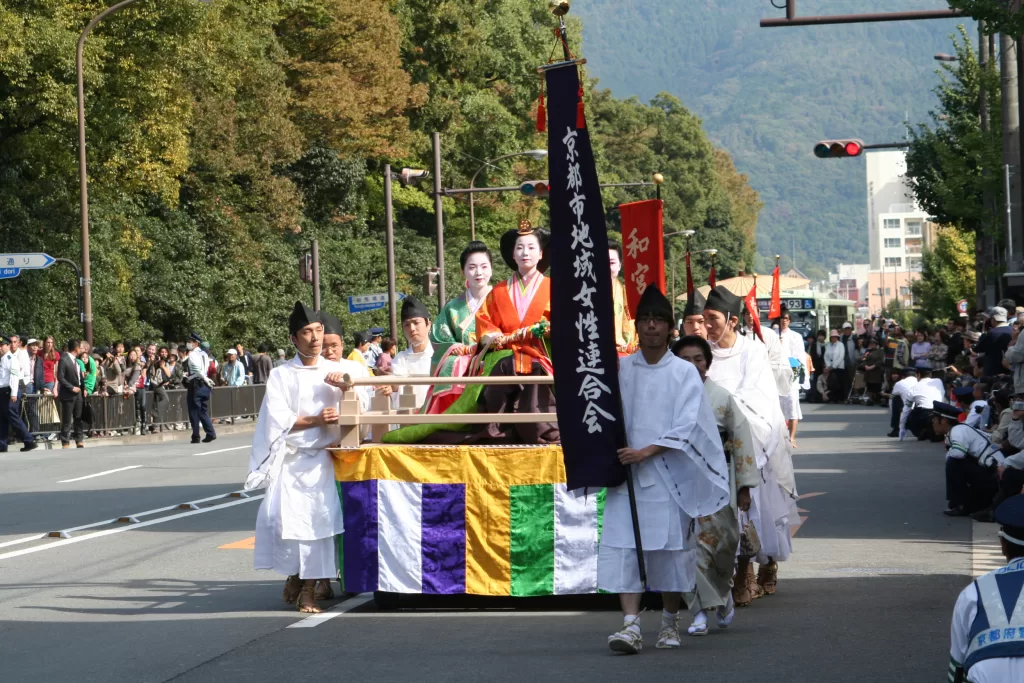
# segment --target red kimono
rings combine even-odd
[[[535,277],[542,278],[533,291],[524,315],[520,317],[516,299],[531,294],[519,295],[512,288],[522,286],[518,274],[494,287],[476,313],[476,335],[479,340],[488,334],[511,334],[520,329],[534,325],[544,319],[550,322],[551,318],[550,303],[550,279],[538,273]],[[552,366],[542,340],[530,338],[508,345],[514,352],[516,374],[531,374],[534,360],[539,361],[546,371],[551,374]]]

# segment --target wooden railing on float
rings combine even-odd
[[[369,412],[362,412],[360,402],[353,389],[345,392],[339,407],[339,424],[341,428],[341,448],[358,448],[361,444],[361,427],[371,426],[369,442],[379,443],[393,425],[401,426],[419,424],[456,424],[469,425],[499,422],[503,424],[519,424],[557,422],[557,413],[474,413],[453,415],[443,414],[419,414],[413,386],[521,385],[526,384],[552,385],[553,376],[428,377],[418,376],[398,377],[389,375],[376,377],[349,379],[353,387],[400,386],[399,408],[392,408],[390,396],[376,395],[371,399]]]

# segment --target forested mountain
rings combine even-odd
[[[585,51],[591,74],[620,98],[636,95],[645,100],[664,90],[674,94],[701,119],[713,143],[728,151],[764,202],[757,233],[759,261],[781,252],[788,267],[795,237],[797,266],[810,275],[820,275],[838,262],[864,262],[868,259],[864,159],[818,160],[811,154],[814,143],[821,139],[855,135],[869,144],[904,140],[906,122],[923,122],[936,101],[930,91],[938,82],[933,54],[951,51],[949,36],[957,30],[955,20],[761,29],[759,18],[785,16],[766,0],[580,0],[572,10],[583,18]],[[799,15],[814,15],[945,8],[943,0],[800,0]],[[971,37],[977,35],[973,23],[967,21]]]

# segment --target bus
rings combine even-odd
[[[816,335],[818,330],[825,330],[826,334],[832,329],[839,330],[846,321],[856,326],[856,302],[846,299],[836,299],[807,290],[802,291],[793,290],[782,293],[781,302],[788,310],[791,318],[790,327],[805,338],[809,335]],[[757,298],[762,326],[771,326],[767,316],[770,305],[770,298]]]

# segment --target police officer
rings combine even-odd
[[[998,491],[996,468],[1005,458],[997,445],[992,444],[985,433],[958,421],[963,412],[959,407],[936,400],[932,408],[931,428],[936,435],[945,438],[946,454],[946,484],[948,507],[944,512],[947,516],[960,517],[987,508]]]
[[[1001,526],[999,534],[1002,553],[1009,564],[979,577],[961,592],[955,606],[952,620],[949,677],[955,683],[986,683],[1024,681],[1024,564],[1024,495],[1017,494],[1001,503],[994,513],[995,519]]]
[[[11,351],[11,339],[0,333],[0,453],[7,452],[9,431],[12,427],[24,444],[20,451],[31,451],[38,447],[34,437],[21,419],[19,409],[21,404],[18,400],[21,389],[21,366],[16,356]]]
[[[184,381],[187,388],[187,400],[189,419],[192,430],[192,444],[200,443],[199,429],[201,424],[206,434],[203,443],[211,442],[217,438],[209,412],[209,401],[211,394],[211,384],[207,374],[211,359],[201,347],[204,342],[201,336],[197,332],[192,332],[186,344],[189,352],[187,358],[187,374]]]

